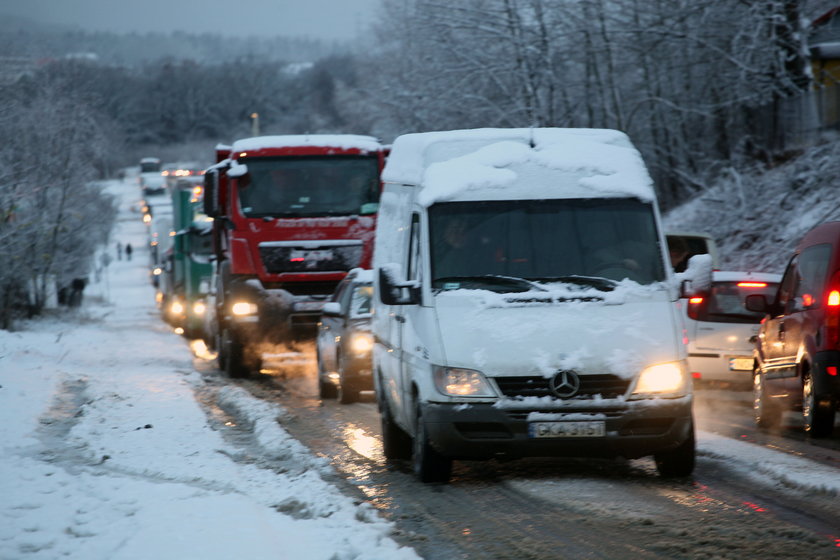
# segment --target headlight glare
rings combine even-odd
[[[640,374],[632,395],[638,397],[649,396],[681,396],[687,393],[688,385],[688,375],[684,362],[668,362],[647,367]]]
[[[373,338],[371,334],[366,332],[357,332],[353,334],[350,342],[350,346],[353,352],[358,355],[363,355],[369,353],[373,347]]]
[[[174,300],[170,306],[170,312],[175,315],[181,315],[184,311],[184,306],[180,300]]]
[[[232,314],[236,316],[242,316],[253,315],[257,313],[257,305],[249,302],[242,301],[238,301],[233,303],[231,310]]]
[[[206,304],[202,301],[196,301],[193,305],[193,312],[194,314],[199,316],[204,314],[206,310]]]
[[[436,387],[442,394],[450,396],[491,397],[495,396],[494,392],[484,375],[479,371],[462,368],[456,368],[436,367],[434,371],[434,379]]]

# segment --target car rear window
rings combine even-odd
[[[728,323],[759,323],[763,317],[764,313],[758,313],[747,310],[744,305],[746,296],[754,294],[762,294],[771,301],[779,285],[775,283],[748,280],[735,282],[714,282],[710,291],[701,298],[690,298],[689,303],[689,316],[697,321]]]

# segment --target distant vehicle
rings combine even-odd
[[[698,232],[670,231],[666,233],[666,239],[670,248],[677,245],[685,248],[685,252],[680,261],[673,264],[676,272],[683,272],[687,265],[689,258],[698,254],[707,254],[711,255],[713,268],[717,269],[719,266],[719,260],[717,247],[713,238],[709,234]]]
[[[373,391],[372,368],[372,355],[373,339],[370,332],[371,302],[373,291],[373,276],[370,270],[354,269],[342,280],[334,293],[324,305],[316,339],[319,390],[321,398],[338,398],[340,403],[345,404],[357,401],[361,391]]]
[[[203,181],[202,174],[203,176],[205,166],[197,162],[176,162],[163,165],[161,173],[164,179],[167,189],[171,191],[175,188],[178,181],[184,179],[192,180],[195,184],[199,184]]]
[[[751,294],[762,294],[768,297],[775,293],[781,278],[780,274],[722,271],[714,271],[711,289],[706,292],[683,300],[683,306],[689,343],[688,350],[689,369],[696,384],[720,384],[740,389],[748,389],[752,387],[754,337],[758,333],[760,321],[765,315],[745,309],[745,298]]]
[[[140,160],[140,172],[142,173],[155,172],[159,173],[161,170],[161,159],[154,157],[145,157]]]
[[[415,475],[423,482],[449,482],[453,460],[545,456],[653,458],[661,476],[688,476],[695,467],[695,432],[692,409],[693,397],[681,319],[673,312],[680,296],[665,249],[653,184],[641,157],[625,134],[612,130],[529,128],[445,131],[402,135],[395,140],[383,174],[385,187],[377,221],[374,261],[374,384],[380,413],[384,455],[388,460],[411,459]],[[700,287],[710,283],[712,274],[693,267],[685,273]]]
[[[140,185],[144,196],[149,196],[165,194],[166,188],[164,177],[159,173],[143,173],[140,177]]]
[[[772,427],[780,423],[784,410],[801,410],[806,433],[814,437],[826,437],[832,434],[836,409],[840,406],[840,221],[823,223],[813,229],[800,241],[785,271],[775,297],[760,295],[747,296],[747,309],[767,314],[760,328],[755,350],[754,381],[754,413],[756,423],[762,427]]]

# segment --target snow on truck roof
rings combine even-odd
[[[232,147],[231,152],[255,151],[263,149],[283,147],[321,147],[341,149],[356,149],[361,151],[374,152],[382,149],[380,142],[374,137],[359,135],[319,135],[285,135],[265,136],[246,138],[235,141]]]
[[[479,129],[407,134],[396,138],[383,174],[384,182],[423,186],[417,200],[425,206],[440,201],[461,198],[474,191],[493,198],[500,197],[503,190],[507,193],[528,189],[516,197],[543,198],[558,198],[557,172],[575,178],[575,185],[563,184],[563,191],[578,196],[629,196],[652,201],[655,197],[652,182],[641,156],[623,132],[605,129],[524,128],[520,129]],[[541,168],[553,175],[555,181],[546,181],[545,173],[533,175],[534,170]]]

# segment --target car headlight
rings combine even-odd
[[[176,300],[171,303],[170,308],[170,312],[174,315],[181,315],[184,311],[184,305],[178,300]]]
[[[434,379],[437,390],[445,395],[450,396],[491,397],[496,396],[492,388],[484,375],[480,372],[475,370],[460,368],[434,367]]]
[[[366,332],[357,332],[352,334],[350,342],[350,347],[353,353],[357,355],[364,355],[370,353],[373,347],[373,338],[371,334]]]
[[[206,308],[206,304],[202,301],[196,301],[193,305],[192,309],[195,316],[200,316],[204,315]]]
[[[241,301],[237,301],[232,304],[231,311],[234,316],[242,316],[255,315],[258,310],[257,305],[249,302]]]
[[[652,365],[646,368],[641,372],[636,382],[631,398],[662,397],[678,397],[683,396],[688,392],[689,384],[689,378],[686,366],[683,361]]]

